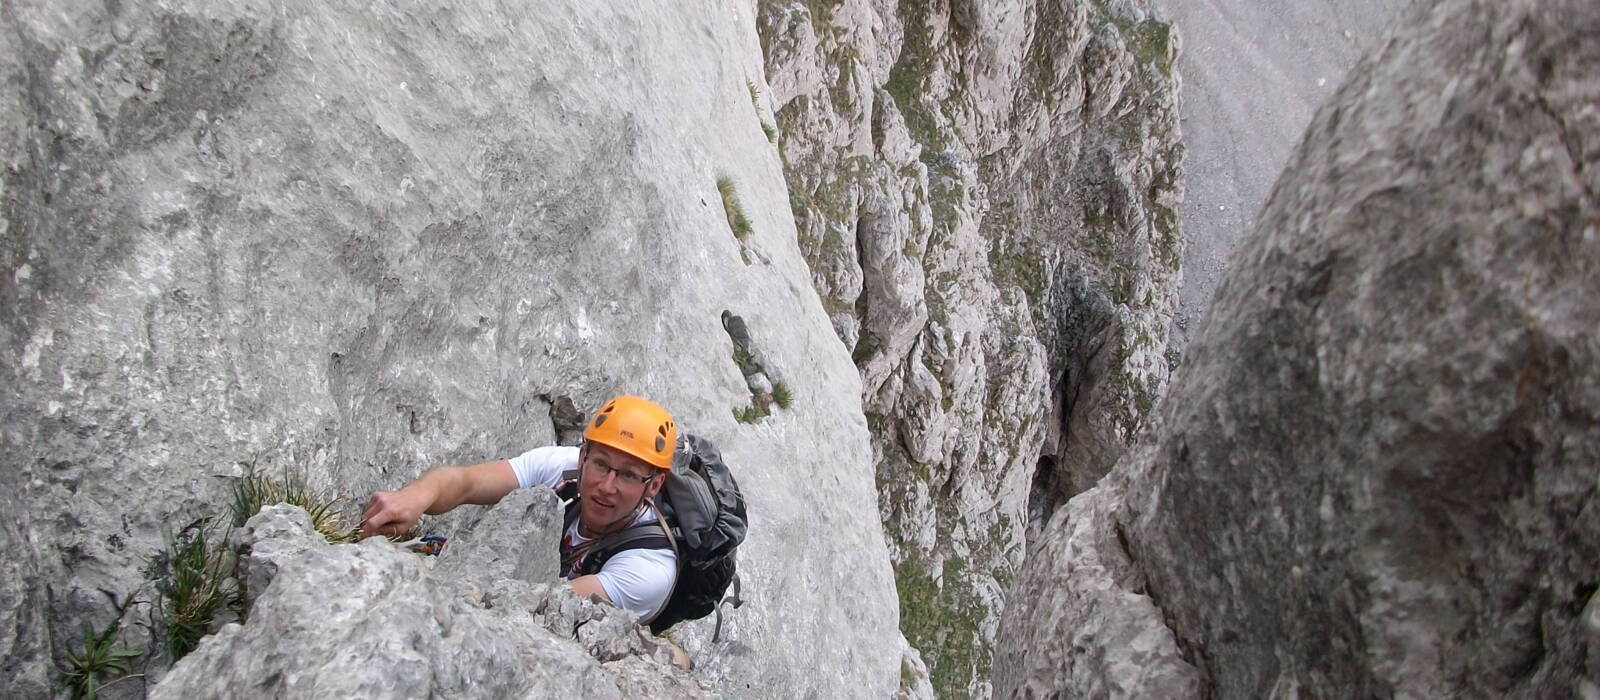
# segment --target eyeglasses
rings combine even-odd
[[[641,475],[626,469],[614,468],[604,464],[597,460],[589,459],[587,465],[595,479],[603,480],[608,474],[615,474],[621,483],[631,486],[641,487],[648,483],[655,475]]]

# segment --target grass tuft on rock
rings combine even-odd
[[[231,506],[232,522],[235,527],[241,526],[264,507],[279,504],[286,504],[300,507],[309,514],[313,527],[331,543],[355,542],[357,538],[356,530],[339,506],[339,499],[311,489],[302,474],[286,473],[280,478],[273,478],[247,467],[246,474],[234,484]]]
[[[736,194],[733,181],[726,176],[717,178],[716,184],[724,207],[727,220],[734,236],[741,240],[747,238],[752,231],[751,223],[743,211]]]
[[[792,392],[785,382],[779,381],[774,384],[772,392],[772,400],[778,407],[785,410],[789,409],[793,402]]]
[[[770,143],[777,143],[777,131],[775,126],[762,118],[762,111],[760,95],[760,91],[753,81],[747,81],[747,86],[752,105],[758,117],[763,132]]]
[[[201,518],[190,523],[173,537],[157,566],[165,569],[165,577],[159,584],[161,596],[162,641],[169,659],[175,662],[194,649],[210,629],[218,615],[234,607],[241,600],[237,583],[232,577],[236,558],[226,545],[226,533],[218,533],[210,518]]]
[[[741,423],[752,424],[769,415],[769,411],[758,404],[754,404],[741,408],[733,408],[733,414],[737,422]]]

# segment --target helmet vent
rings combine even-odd
[[[596,412],[584,430],[583,437],[586,442],[605,445],[638,458],[656,467],[670,469],[673,448],[678,438],[672,416],[659,405],[638,396],[621,396],[608,402]]]

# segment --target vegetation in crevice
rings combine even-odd
[[[716,184],[724,209],[727,221],[734,236],[741,240],[748,238],[753,228],[738,199],[733,181],[725,176],[717,179]]]
[[[1052,271],[1040,244],[1022,230],[1020,221],[1010,201],[996,203],[983,222],[983,238],[988,242],[987,259],[992,280],[999,287],[1009,286],[1021,290],[1027,298],[1036,317],[1035,322],[1041,324],[1046,320],[1038,316],[1046,311],[1046,298],[1053,280]]]
[[[836,31],[831,22],[831,17],[834,11],[843,4],[842,0],[802,0],[799,4],[807,10],[812,28],[819,38],[832,36]],[[778,0],[759,0],[758,11],[762,13],[786,13],[795,3]],[[763,33],[763,52],[767,50],[765,43],[767,38]]]
[[[725,311],[723,315],[724,327],[733,343],[732,358],[745,382],[750,395],[750,404],[732,409],[735,420],[741,423],[753,423],[772,414],[774,410],[787,409],[792,405],[793,397],[792,391],[786,382],[771,380],[771,372],[760,360],[752,348],[749,330],[742,318]]]
[[[942,696],[967,696],[971,683],[986,676],[992,663],[993,649],[978,634],[990,614],[987,603],[976,592],[974,585],[967,581],[967,565],[960,556],[942,556],[935,569],[935,561],[916,551],[909,551],[894,566],[902,632],[922,654],[928,667],[932,686]],[[1002,572],[989,572],[1003,587],[1009,583],[1009,577]],[[953,508],[953,503],[940,509]]]
[[[1151,417],[1159,397],[1159,386],[1153,386],[1150,380],[1131,371],[1126,366],[1117,366],[1107,379],[1109,392],[1116,396],[1130,397],[1131,401],[1120,402],[1112,417],[1125,443],[1132,444]],[[1119,324],[1114,339],[1118,349],[1118,357],[1131,357],[1142,350],[1146,351],[1155,350],[1156,341],[1150,332],[1143,329],[1133,330],[1126,324]],[[1163,355],[1163,362],[1171,362],[1170,358]]]
[[[306,511],[316,531],[331,543],[355,542],[357,527],[341,508],[344,499],[309,488],[303,475],[288,472],[276,479],[256,471],[251,463],[241,463],[246,473],[233,482],[222,517],[204,516],[192,519],[175,533],[167,535],[165,546],[150,559],[144,571],[145,583],[154,583],[156,595],[150,605],[148,621],[139,622],[150,631],[152,648],[159,648],[168,663],[175,663],[196,648],[203,638],[225,621],[244,618],[243,595],[236,574],[238,554],[229,547],[229,534],[266,506],[289,503]],[[148,652],[121,648],[120,632],[129,609],[146,602],[137,599],[137,590],[122,600],[105,590],[118,615],[107,627],[96,630],[85,625],[81,646],[59,664],[60,682],[73,698],[93,698],[101,690],[121,680],[143,676],[131,673],[130,661]],[[397,542],[416,539],[421,530],[417,528],[387,538]]]
[[[315,530],[331,543],[354,542],[357,538],[356,526],[341,508],[340,499],[313,489],[308,485],[303,474],[286,471],[281,478],[270,477],[258,471],[250,464],[244,464],[245,474],[233,484],[230,512],[233,526],[242,526],[265,506],[287,504],[301,508],[307,512]]]
[[[790,189],[789,199],[795,222],[800,250],[811,273],[813,285],[829,314],[852,313],[856,298],[847,298],[833,286],[831,271],[855,259],[855,226],[859,218],[860,194],[871,178],[872,162],[865,156],[844,157],[836,166],[824,166],[822,156],[806,153],[803,161],[788,168]]]
[[[770,410],[758,404],[753,404],[743,407],[735,407],[733,410],[733,415],[736,421],[740,423],[754,423],[770,415]]]
[[[747,81],[747,86],[752,105],[755,110],[762,130],[768,141],[776,145],[778,133],[775,125],[767,121],[762,116],[762,111],[759,88],[755,85],[753,81]]]
[[[1124,20],[1118,20],[1118,24],[1135,58],[1139,63],[1156,67],[1164,77],[1171,78],[1173,63],[1172,38],[1170,24],[1153,19],[1148,19],[1137,24]]]
[[[923,146],[923,158],[927,160],[948,149],[949,143],[933,108],[928,105],[927,79],[934,69],[937,59],[930,23],[937,19],[926,0],[900,0],[898,16],[906,20],[904,39],[898,59],[892,67],[883,88],[892,96],[904,119],[912,139]]]
[[[1038,17],[1035,23],[1042,31],[1036,31],[1024,53],[1023,63],[1024,69],[1020,78],[1019,97],[1029,98],[1027,104],[1019,105],[1025,111],[1030,106],[1049,108],[1054,107],[1058,100],[1059,85],[1054,42],[1060,32],[1048,30],[1055,27],[1064,26],[1065,20],[1062,16],[1062,8],[1056,3],[1042,3],[1037,7]]]
[[[158,572],[158,580],[161,639],[167,656],[173,663],[194,649],[208,632],[219,615],[236,607],[241,600],[237,582],[233,577],[236,556],[226,547],[227,531],[219,533],[215,522],[208,518],[200,518],[190,523],[172,537],[166,549],[157,559],[153,568]]]
[[[142,651],[118,647],[123,621],[132,607],[144,603],[136,598],[137,593],[120,600],[110,593],[102,591],[111,602],[116,615],[105,627],[97,630],[87,623],[83,623],[81,643],[77,650],[68,650],[65,663],[58,668],[62,675],[60,683],[74,700],[94,700],[100,691],[121,681],[144,677],[143,674],[132,674],[131,661],[142,655]]]

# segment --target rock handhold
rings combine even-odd
[[[285,504],[264,507],[230,535],[229,544],[240,556],[240,577],[247,610],[267,587],[277,574],[281,565],[310,549],[327,546],[326,538],[315,530],[307,512],[301,508]]]
[[[515,489],[481,517],[466,535],[453,536],[438,558],[435,568],[435,576],[483,586],[502,578],[524,581],[556,580],[558,567],[557,553],[562,511],[559,500],[551,490],[542,488]]]

